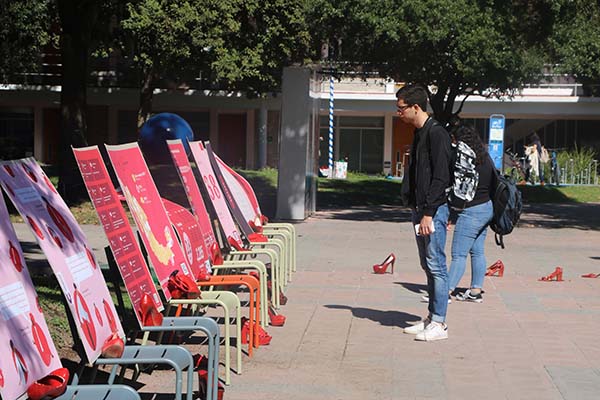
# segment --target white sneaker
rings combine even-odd
[[[424,295],[422,296],[421,297],[421,298],[423,302],[427,302],[428,304],[429,300],[429,296],[428,295]],[[449,294],[448,299],[448,304],[451,304],[452,302],[451,297]]]
[[[422,341],[433,341],[447,339],[448,337],[448,328],[446,323],[433,322],[429,323],[425,329],[416,335],[415,340]]]
[[[404,333],[409,334],[418,334],[418,333],[423,331],[431,322],[430,318],[428,317],[422,321],[416,324],[409,327],[404,328]]]

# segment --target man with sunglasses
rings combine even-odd
[[[425,341],[448,339],[448,329],[445,322],[448,303],[448,278],[445,253],[446,229],[449,213],[446,201],[446,190],[450,184],[451,139],[448,133],[441,124],[427,114],[428,94],[423,87],[415,85],[403,86],[396,94],[397,100],[397,115],[404,122],[414,127],[415,131],[408,172],[404,178],[402,186],[402,197],[404,204],[412,208],[412,221],[415,228],[415,234],[421,265],[427,275],[428,315],[423,321],[404,329],[405,333],[416,334],[416,340]]]

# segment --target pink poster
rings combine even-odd
[[[103,276],[85,236],[68,208],[37,163],[32,157],[19,160],[1,162],[0,175],[1,184],[16,208],[32,230],[37,241],[47,258],[66,298],[89,362],[94,362],[100,354],[103,345],[116,331],[120,337],[124,336],[123,331]]]
[[[196,219],[186,208],[176,203],[163,199],[163,202],[169,218],[178,236],[183,251],[196,279],[201,280],[207,280],[212,272],[209,254],[204,244],[203,236]]]
[[[151,262],[167,299],[171,300],[171,295],[167,287],[169,276],[175,271],[180,271],[194,280],[194,276],[186,260],[181,248],[177,243],[176,236],[156,187],[137,143],[113,146],[106,145],[107,150],[127,203],[135,221]]]
[[[220,159],[217,155],[213,153],[223,176],[246,220],[249,224],[251,223],[258,227],[262,225],[261,216],[262,214],[255,194],[251,186],[242,176],[238,174]]]
[[[35,290],[26,266],[21,247],[9,218],[7,209],[2,197],[0,195],[0,264],[2,268],[2,278],[0,286],[0,395],[2,399],[13,400],[23,395],[31,384],[54,371],[62,366],[58,355],[49,333]]]
[[[211,249],[213,245],[216,241],[208,212],[204,203],[200,190],[184,148],[181,140],[166,140],[174,163],[177,168],[180,178],[184,186],[185,191],[193,211],[198,221],[204,240],[206,249]]]
[[[201,142],[198,141],[189,143],[193,156],[200,171],[202,179],[211,200],[217,213],[218,218],[227,238],[227,241],[239,249],[243,248],[244,244],[236,227],[228,207],[222,191],[213,172],[207,152]]]
[[[141,313],[141,299],[146,294],[151,298],[155,306],[160,311],[164,308],[138,244],[134,232],[129,224],[128,219],[111,180],[98,147],[94,146],[73,150],[76,159],[90,198],[98,215],[123,280],[140,324],[142,327]]]

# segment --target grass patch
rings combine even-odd
[[[523,195],[523,199],[525,203],[596,203],[600,202],[600,186],[560,186],[558,187],[549,185],[543,186],[526,186],[518,186]]]

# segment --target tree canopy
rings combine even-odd
[[[342,43],[340,51],[344,60],[355,62],[363,66],[368,63],[382,74],[401,82],[418,83],[431,89],[430,100],[435,116],[443,123],[458,111],[454,105],[456,98],[461,95],[480,94],[488,96],[509,94],[540,74],[544,59],[541,49],[535,41],[544,38],[545,30],[537,29],[538,37],[533,40],[528,29],[524,29],[520,19],[514,14],[532,5],[516,1],[511,3],[488,0],[424,0],[416,2],[399,2],[392,0],[316,0],[320,3],[333,6],[319,8],[326,13],[321,18],[321,24],[327,27],[319,32],[325,40]]]

